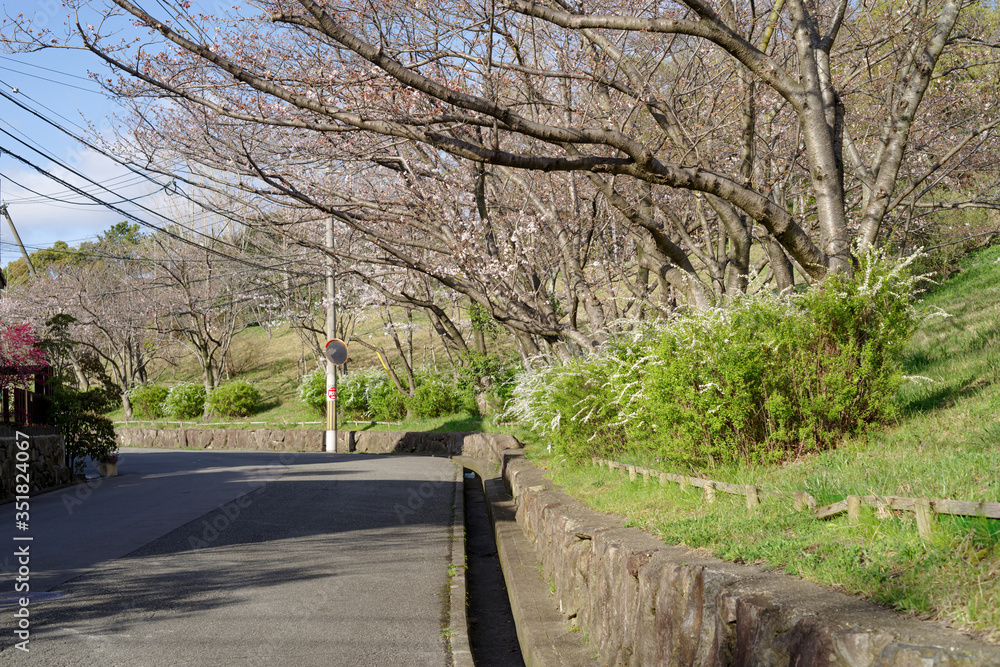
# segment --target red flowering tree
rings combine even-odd
[[[39,346],[40,340],[30,324],[6,325],[0,324],[0,389],[25,388],[32,382],[35,374],[49,365],[44,352]]]

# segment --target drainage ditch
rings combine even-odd
[[[523,667],[524,663],[517,637],[515,624],[500,563],[492,525],[487,509],[482,479],[477,474],[466,469],[463,476],[464,486],[467,571],[468,620],[469,638],[475,667]]]

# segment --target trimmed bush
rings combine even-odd
[[[417,382],[414,395],[405,399],[405,404],[415,416],[422,418],[434,418],[457,411],[460,406],[460,399],[457,389],[453,380],[440,375],[423,375],[416,378]]]
[[[384,376],[383,371],[363,370],[342,375],[338,379],[338,408],[345,416],[357,419],[363,419],[370,418],[368,395],[369,386],[379,382],[379,376]]]
[[[244,417],[249,416],[259,411],[262,401],[261,394],[255,386],[244,380],[235,380],[219,386],[208,395],[207,400],[212,411],[218,415],[230,417]]]
[[[398,390],[389,378],[383,374],[375,376],[368,384],[366,390],[369,417],[377,421],[397,421],[405,418],[407,413],[405,398]]]
[[[154,384],[143,384],[130,389],[128,396],[134,413],[137,417],[148,419],[158,419],[164,416],[164,402],[169,392],[167,387]]]
[[[373,370],[364,370],[338,376],[338,412],[348,417],[381,421],[395,421],[406,417],[406,404],[403,396],[384,372]],[[325,370],[318,370],[304,377],[299,389],[300,399],[321,414],[325,413],[327,388]]]
[[[207,394],[203,385],[189,382],[183,382],[172,387],[163,403],[166,415],[179,419],[197,418],[203,415]]]

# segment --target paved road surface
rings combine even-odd
[[[454,464],[448,459],[288,453],[123,450],[119,477],[31,498],[29,531],[16,531],[13,504],[0,506],[0,600],[14,592],[16,536],[30,536],[31,591],[56,591],[63,597],[30,603],[30,654],[15,649],[15,604],[0,605],[0,665],[265,665],[436,666],[448,664],[442,626],[451,542],[449,537],[456,480]]]

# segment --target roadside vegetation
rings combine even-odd
[[[235,368],[229,379],[223,378],[217,388],[207,394],[198,382],[201,372],[195,359],[182,357],[171,364],[153,365],[150,373],[151,381],[135,386],[129,393],[133,416],[126,418],[123,406],[109,414],[117,424],[163,428],[231,428],[243,425],[252,428],[322,428],[326,406],[326,373],[302,350],[301,339],[285,324],[270,328],[250,327],[235,336],[230,354]],[[510,345],[498,332],[490,338],[490,353],[467,352],[458,368],[446,362],[446,352],[417,317],[413,339],[412,395],[408,392],[409,376],[401,372],[399,388],[386,370],[379,356],[360,343],[351,344],[351,359],[338,378],[338,416],[342,428],[360,429],[441,431],[495,429],[495,417],[510,396],[513,376],[520,366]],[[392,343],[375,328],[358,332],[371,346],[381,350]],[[388,365],[398,364],[399,356],[383,356]]]
[[[527,435],[529,457],[550,470],[553,480],[596,509],[625,516],[630,524],[650,531],[666,541],[704,549],[725,560],[765,565],[926,618],[958,627],[989,641],[1000,642],[1000,520],[937,516],[932,539],[920,540],[913,513],[863,508],[860,525],[850,526],[845,515],[818,521],[780,501],[764,499],[756,512],[749,512],[742,497],[719,494],[715,504],[705,504],[701,489],[634,481],[571,454],[557,437],[538,432]],[[1000,503],[1000,247],[994,246],[965,259],[947,283],[929,290],[917,306],[922,321],[899,358],[902,384],[895,393],[888,421],[830,441],[825,451],[789,452],[782,465],[768,465],[749,456],[703,465],[681,460],[665,460],[644,447],[633,453],[624,448],[607,457],[664,470],[787,492],[807,491],[823,506],[853,495],[924,497]]]

